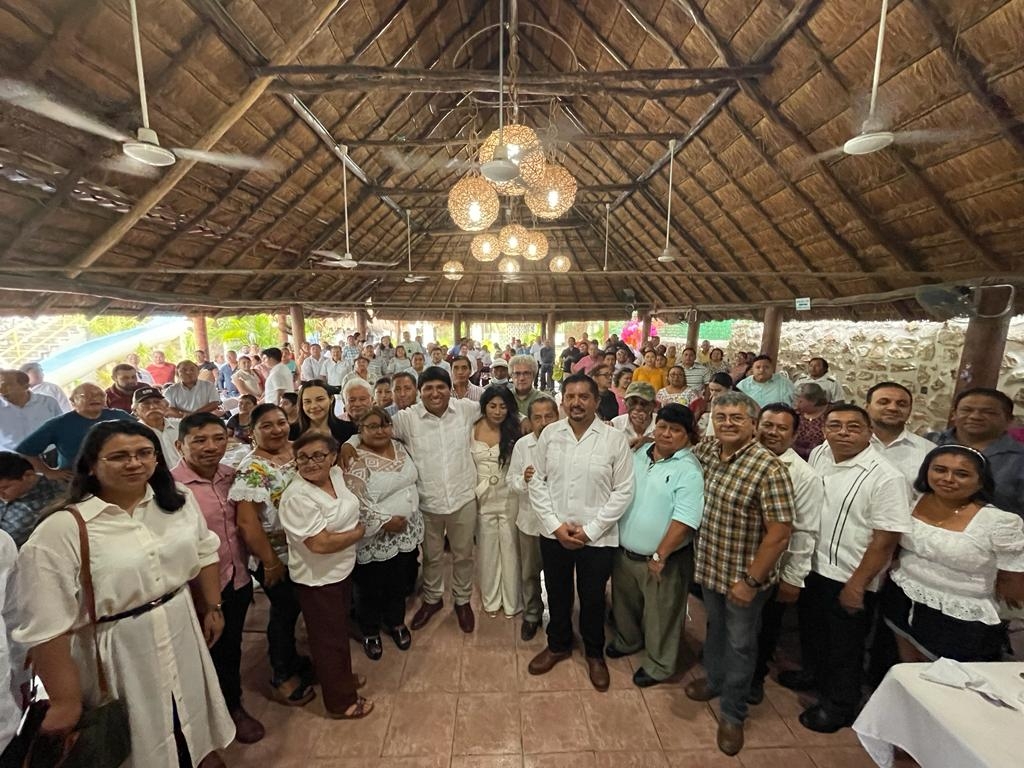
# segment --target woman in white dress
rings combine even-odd
[[[893,570],[882,596],[883,616],[895,634],[902,662],[933,660],[941,656],[962,661],[999,661],[1006,636],[1000,620],[999,600],[1018,608],[1024,600],[1024,522],[1019,516],[988,504],[994,485],[986,457],[973,449],[955,444],[934,448],[926,457],[914,485],[921,496],[914,506],[911,532],[902,535],[898,565]]]
[[[98,705],[100,695],[87,609],[80,584],[80,548],[78,523],[67,505],[73,505],[85,522],[98,620],[95,637],[112,695],[126,702],[131,733],[130,768],[178,768],[182,765],[224,766],[214,750],[224,747],[234,738],[234,727],[224,702],[207,647],[216,643],[225,624],[220,609],[218,538],[209,529],[190,491],[176,485],[159,451],[156,435],[142,423],[109,421],[94,426],[82,444],[65,506],[42,520],[20,552],[18,564],[18,625],[13,639],[30,649],[33,666],[51,699],[42,728],[45,733],[67,733],[77,724],[83,708]],[[190,583],[200,604],[194,604]]]
[[[515,399],[510,388],[490,385],[480,397],[481,417],[473,427],[472,454],[477,472],[476,496],[478,500],[477,559],[480,565],[480,585],[483,607],[492,617],[503,611],[508,619],[521,612],[520,565],[516,521],[518,506],[516,497],[506,482],[506,474],[516,440],[523,435]]]

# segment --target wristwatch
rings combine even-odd
[[[739,575],[742,581],[748,586],[755,589],[758,589],[764,586],[764,583],[757,580],[745,571],[741,571]]]
[[[656,551],[651,555],[650,560],[656,563],[660,563],[663,562],[662,558],[659,553]]]

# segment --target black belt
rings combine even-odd
[[[128,618],[133,618],[144,614],[168,602],[180,592],[183,587],[180,587],[156,599],[137,607],[114,615],[101,617],[97,619],[97,623],[106,623],[113,622]]]
[[[635,561],[645,562],[651,559],[651,555],[645,555],[634,552],[624,547],[619,546],[624,555],[629,559]],[[670,559],[690,546],[690,543],[669,554],[664,560]]]

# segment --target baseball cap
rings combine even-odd
[[[491,366],[492,370],[496,368],[503,368],[507,371],[509,366],[507,362],[503,359],[499,359],[492,362]]]
[[[164,397],[161,390],[159,388],[150,386],[143,386],[134,391],[132,401],[133,406],[138,404],[143,401],[148,399],[157,398],[163,399]]]
[[[632,397],[640,398],[649,402],[655,401],[656,395],[655,391],[652,385],[646,382],[632,382],[628,387],[623,398],[627,400]]]

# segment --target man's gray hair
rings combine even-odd
[[[512,371],[517,364],[528,366],[533,374],[538,373],[538,364],[536,359],[532,355],[523,354],[519,355],[514,355],[509,361],[509,370]]]
[[[829,401],[828,395],[822,387],[816,383],[812,382],[806,382],[796,386],[796,395],[803,397],[816,406],[828,405]]]
[[[367,381],[359,377],[353,377],[343,386],[343,397],[347,400],[349,393],[356,388],[362,388],[372,397],[374,393],[373,386]]]
[[[742,392],[734,391],[728,391],[720,394],[715,397],[712,406],[712,412],[723,406],[742,406],[746,408],[751,419],[756,420],[759,415],[760,407],[755,400]]]

